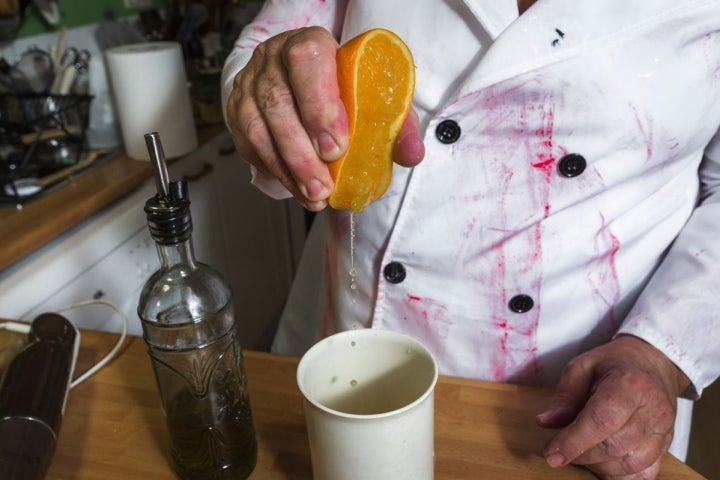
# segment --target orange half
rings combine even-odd
[[[392,176],[394,146],[402,125],[411,107],[415,84],[415,67],[411,52],[405,43],[393,32],[383,29],[372,29],[352,39],[340,47],[337,52],[337,66],[340,95],[348,114],[349,146],[343,157],[329,164],[330,172],[335,184],[328,201],[330,207],[359,212],[386,193]]]

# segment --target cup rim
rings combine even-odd
[[[432,353],[422,342],[407,334],[395,331],[383,329],[364,328],[360,329],[348,330],[330,335],[318,341],[303,354],[298,364],[296,372],[296,383],[305,401],[310,403],[317,408],[332,415],[349,419],[376,420],[398,415],[414,408],[434,393],[439,374],[437,361]],[[344,412],[330,408],[311,397],[304,387],[301,378],[310,359],[327,343],[349,336],[368,336],[366,335],[400,338],[413,342],[431,360],[433,367],[433,377],[425,391],[413,401],[399,408],[387,412],[372,414],[356,414]]]

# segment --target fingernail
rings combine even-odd
[[[305,187],[305,196],[310,200],[316,202],[325,200],[329,196],[330,192],[330,188],[323,184],[320,180],[314,178],[308,181]]]
[[[559,411],[561,409],[556,405],[550,405],[543,411],[538,414],[537,417],[547,418],[555,416]]]
[[[326,161],[332,161],[338,159],[341,155],[342,152],[340,147],[332,136],[324,131],[317,138],[317,148],[319,156]]]
[[[327,206],[327,202],[325,201],[319,201],[315,202],[308,202],[306,205],[307,209],[311,211],[317,212],[323,209]]]
[[[562,466],[566,463],[566,459],[561,453],[557,452],[553,453],[546,457],[546,461],[548,465],[554,468]]]

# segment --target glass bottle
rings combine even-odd
[[[233,306],[229,287],[220,275],[210,267],[195,260],[191,235],[192,227],[186,183],[182,181],[168,182],[168,175],[161,144],[157,132],[145,135],[154,169],[158,194],[147,201],[145,208],[150,232],[156,244],[161,266],[145,284],[140,295],[138,309],[168,428],[173,468],[181,479],[247,479],[256,464],[257,447],[246,384],[242,353],[236,333]]]

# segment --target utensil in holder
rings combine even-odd
[[[86,150],[86,131],[88,126],[90,106],[93,97],[89,95],[7,94],[0,94],[0,160],[2,167],[0,171],[0,196],[15,202],[26,198],[15,186],[16,181],[48,175],[81,161]]]

